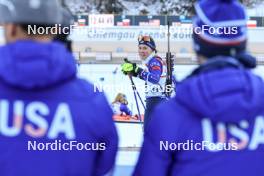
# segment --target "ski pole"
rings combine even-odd
[[[129,75],[130,80],[132,85],[133,91],[136,92],[136,93],[139,98],[144,109],[145,111],[146,109],[145,105],[138,91],[137,90],[136,86],[131,75]],[[124,61],[130,63],[126,57],[124,60]]]
[[[133,91],[136,92],[136,93],[139,98],[144,109],[145,111],[146,109],[145,105],[138,91],[137,90],[136,86],[131,75],[129,76],[133,89]]]
[[[134,96],[135,99],[138,112],[140,122],[142,122],[141,114],[140,111],[138,103],[137,96],[135,91],[135,87],[133,85],[132,83],[132,85]],[[132,82],[133,82],[132,76],[130,74],[129,77]]]

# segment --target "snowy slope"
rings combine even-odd
[[[116,2],[111,5],[114,6],[119,6],[123,12],[118,12],[118,14],[125,15],[141,15],[143,11],[146,15],[159,15],[165,11],[169,11],[169,15],[188,15],[189,12],[185,10],[191,8],[192,6],[191,0],[182,1],[178,0],[111,0],[113,1],[107,0],[64,0],[65,2],[70,8],[73,13],[89,13],[98,14],[103,11],[107,11],[104,6],[110,2]],[[245,5],[251,5],[251,7],[248,6],[248,12],[249,16],[264,16],[264,0],[247,0]]]

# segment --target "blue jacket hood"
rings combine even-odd
[[[176,99],[179,103],[186,107],[196,114],[201,118],[209,118],[213,121],[217,122],[219,121],[232,123],[236,123],[241,120],[249,120],[254,119],[257,114],[263,109],[264,99],[264,89],[263,82],[261,78],[257,76],[252,74],[250,70],[228,67],[217,70],[212,70],[207,72],[203,72],[199,74],[192,77],[188,78],[181,83],[177,88],[177,92]]]
[[[43,43],[31,41],[20,41],[8,44],[0,48],[0,77],[3,81],[9,85],[20,88],[25,89],[45,88],[62,82],[75,77],[76,73],[76,68],[75,61],[71,53],[67,51],[65,47],[61,44],[54,42],[47,43]]]

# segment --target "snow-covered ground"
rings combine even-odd
[[[92,82],[96,86],[100,88],[101,88],[100,85],[105,88],[105,92],[110,103],[114,100],[115,96],[120,92],[126,94],[129,102],[129,106],[135,114],[136,112],[136,107],[135,105],[133,92],[132,90],[130,81],[128,77],[123,75],[120,69],[120,65],[114,65],[106,64],[108,65],[98,64],[88,64],[84,65],[79,66],[79,76]],[[196,65],[175,65],[175,70],[174,74],[175,74],[178,80],[181,80],[187,76],[193,69],[197,67]],[[144,98],[144,94],[140,89],[140,88],[144,87],[144,81],[143,81],[139,79],[134,79],[134,81],[137,86],[139,90],[139,92],[142,98]],[[263,66],[259,66],[253,71],[255,72],[259,75],[264,78],[264,66],[262,65]],[[141,112],[143,112],[143,109],[141,109]]]
[[[129,106],[133,113],[136,114],[136,105],[134,99],[133,91],[132,90],[131,83],[128,77],[123,75],[120,69],[120,65],[104,65],[100,64],[98,65],[89,64],[85,65],[81,65],[79,68],[79,76],[90,81],[93,83],[95,88],[99,88],[103,87],[105,91],[105,92],[110,104],[114,100],[115,96],[119,93],[123,93],[126,94],[129,102]],[[181,80],[182,79],[192,71],[196,66],[194,65],[189,66],[181,65],[176,65],[175,68],[175,74],[177,78],[177,79]],[[134,79],[134,81],[142,98],[144,99],[144,81],[138,79]],[[142,105],[140,111],[143,112],[143,108]]]

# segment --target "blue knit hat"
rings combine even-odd
[[[204,56],[208,58],[213,57],[219,55],[234,56],[246,50],[247,36],[247,16],[244,7],[236,0],[202,0],[195,4],[196,16],[193,21],[193,25],[194,29],[193,34],[194,46],[194,50],[199,54]]]
[[[154,51],[156,52],[156,45],[152,37],[150,36],[139,36],[138,39],[138,45],[145,45],[149,47]]]

